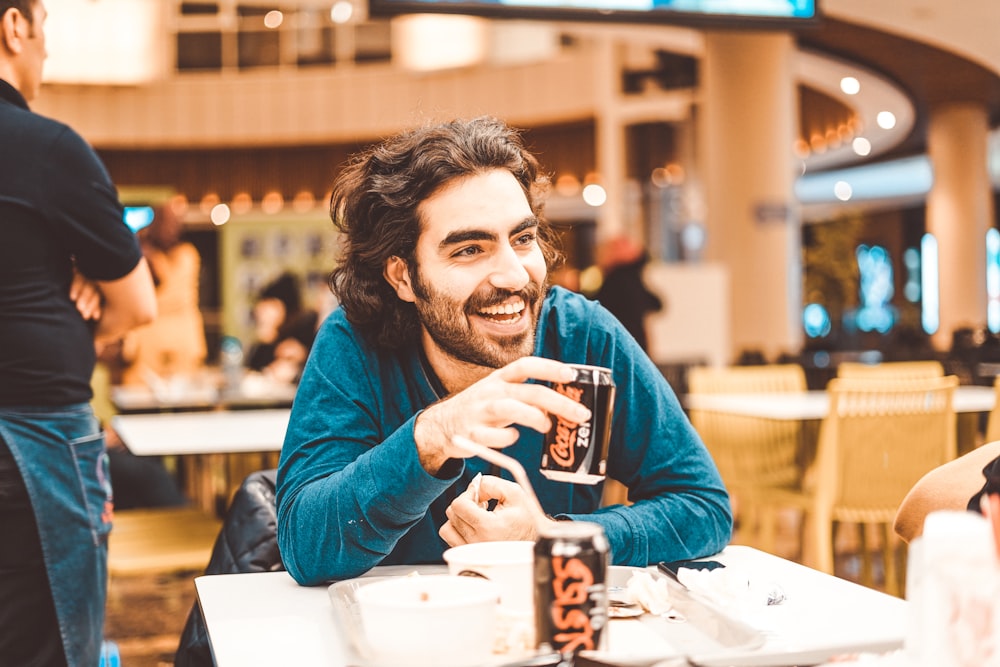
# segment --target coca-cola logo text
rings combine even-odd
[[[575,454],[577,445],[585,449],[589,446],[591,428],[589,422],[577,424],[558,417],[555,429],[555,436],[549,445],[549,454],[556,464],[565,468],[573,468],[575,463]],[[556,391],[580,403],[584,392],[583,388],[578,386],[561,384],[554,387]]]

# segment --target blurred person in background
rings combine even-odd
[[[646,318],[649,314],[662,310],[664,305],[661,299],[647,287],[644,281],[643,272],[649,260],[648,253],[639,245],[626,237],[617,237],[604,244],[600,253],[599,261],[602,268],[603,280],[599,289],[593,297],[609,310],[625,327],[632,335],[643,350],[648,352],[648,340],[646,324]]]
[[[112,523],[111,491],[103,435],[91,407],[91,377],[98,347],[155,318],[156,303],[152,278],[137,241],[123,219],[123,208],[105,168],[91,147],[69,127],[31,112],[27,103],[39,94],[46,48],[44,28],[47,12],[42,0],[0,0],[0,226],[5,240],[0,246],[0,528],[0,664],[9,665],[96,667],[101,653],[107,581],[107,539]]]
[[[246,364],[248,370],[258,372],[278,383],[296,383],[315,336],[319,316],[315,309],[303,307],[300,280],[295,274],[285,271],[262,289],[253,308],[253,316],[255,327],[255,339],[248,353]]]
[[[202,259],[194,245],[182,239],[183,225],[176,206],[171,201],[154,207],[153,221],[138,233],[143,253],[150,267],[156,289],[158,315],[155,321],[131,332],[124,338],[122,355],[125,365],[123,379],[124,384],[151,384],[176,378],[194,381],[198,373],[204,368],[207,352],[203,319],[199,306],[199,279]]]

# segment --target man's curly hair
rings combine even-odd
[[[415,247],[422,229],[417,207],[453,180],[495,169],[506,169],[518,180],[532,211],[539,218],[538,241],[550,271],[563,259],[556,247],[556,236],[541,214],[550,179],[540,172],[538,161],[525,148],[519,133],[493,117],[481,117],[419,128],[399,134],[355,156],[335,180],[329,211],[335,227],[341,232],[342,253],[329,281],[348,319],[372,344],[387,350],[397,349],[419,335],[419,321],[414,304],[401,300],[382,274],[387,260],[395,255],[405,261],[412,278],[416,279]]]

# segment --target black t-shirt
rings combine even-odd
[[[94,365],[93,324],[85,322],[68,296],[74,263],[81,273],[92,280],[114,280],[126,276],[141,260],[141,251],[134,235],[123,222],[122,207],[108,173],[91,147],[68,126],[30,112],[23,97],[8,83],[0,79],[0,288],[0,405],[61,405],[88,401],[91,397],[90,380]]]

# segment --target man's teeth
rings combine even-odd
[[[484,315],[510,315],[521,312],[525,306],[523,301],[518,301],[514,303],[499,304],[484,309],[479,312]]]

